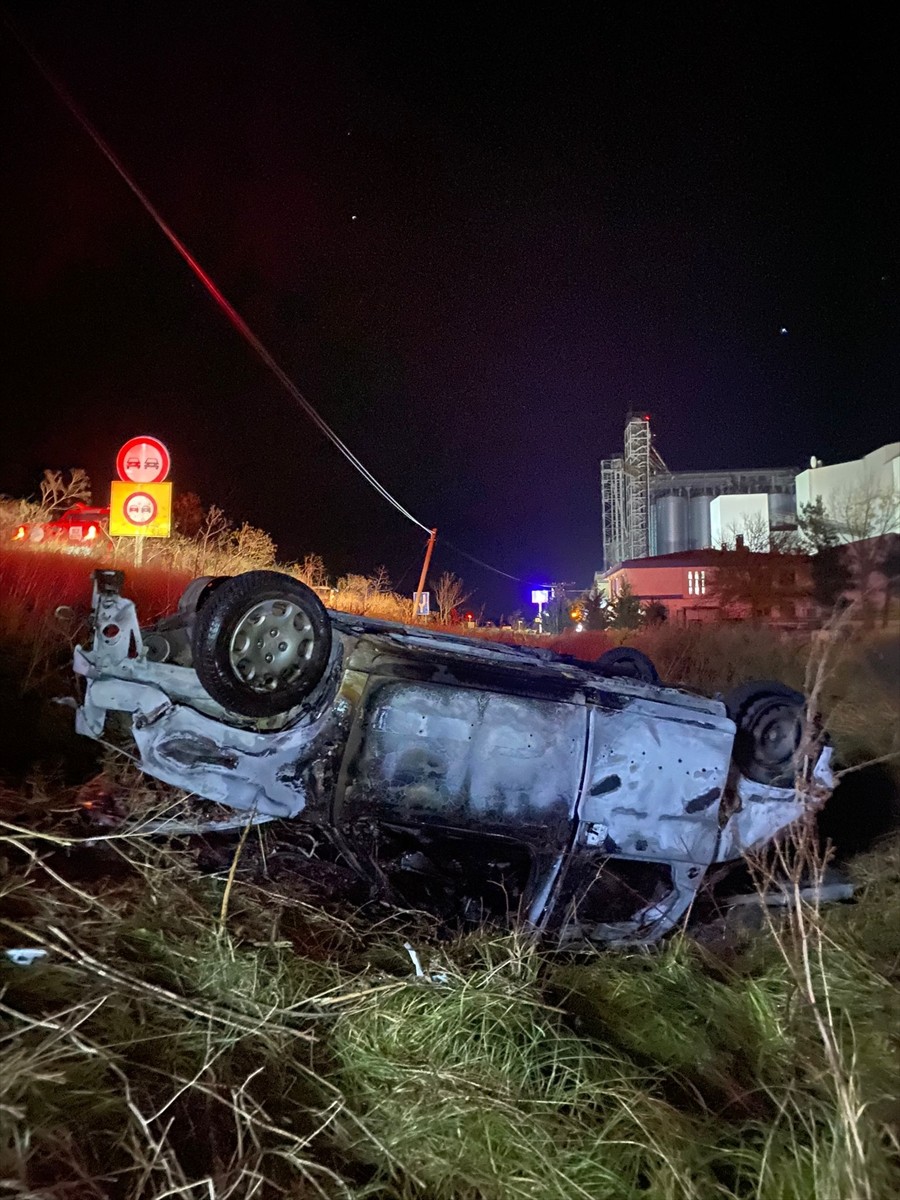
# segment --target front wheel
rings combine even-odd
[[[319,683],[328,664],[332,641],[332,625],[323,604],[312,590],[292,577],[269,571],[253,571],[228,579],[213,590],[197,613],[192,638],[193,666],[204,688],[213,699],[232,712],[250,717],[269,717],[288,711],[306,698]]]

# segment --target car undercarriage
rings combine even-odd
[[[284,819],[317,831],[374,894],[454,913],[469,923],[487,919],[516,923],[558,945],[654,942],[687,917],[705,883],[783,835],[796,821],[819,808],[831,791],[830,752],[801,695],[774,681],[747,683],[720,700],[661,684],[652,663],[637,651],[620,648],[589,664],[545,650],[483,641],[326,610],[310,588],[275,571],[193,581],[173,614],[142,630],[133,603],[122,596],[123,573],[97,570],[94,575],[92,644],[75,650],[74,669],[86,682],[75,720],[80,733],[102,740],[110,713],[123,713],[142,771],[185,792],[217,803],[251,821]]]

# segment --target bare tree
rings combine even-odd
[[[803,556],[775,551],[761,552],[752,550],[746,545],[740,545],[734,550],[721,550],[721,558],[711,571],[708,587],[709,593],[717,598],[722,609],[757,620],[768,618],[780,612],[787,612],[808,591],[805,577],[807,560]]]
[[[85,470],[74,467],[69,473],[69,479],[64,478],[66,472],[46,469],[40,485],[40,519],[45,520],[59,510],[70,507],[77,503],[91,503],[91,481]]]
[[[846,546],[846,557],[853,575],[853,581],[861,602],[863,619],[868,624],[873,614],[873,596],[883,589],[885,615],[890,602],[900,523],[900,492],[871,486],[849,491],[833,498],[827,512],[837,539]]]
[[[202,568],[210,551],[220,549],[230,531],[231,526],[222,509],[212,504],[207,511],[196,537],[195,571],[199,572]]]
[[[767,518],[760,513],[753,513],[746,516],[738,522],[730,524],[726,532],[720,549],[731,550],[743,547],[753,553],[795,553],[801,548],[796,531],[792,529],[772,528]]]
[[[770,529],[768,521],[759,513],[752,513],[731,524],[724,532],[721,549],[731,551],[744,548],[752,553],[764,553],[770,550]]]
[[[387,594],[391,592],[393,586],[386,567],[382,565],[377,567],[373,575],[369,580],[371,590],[378,594]]]
[[[314,589],[322,589],[328,587],[328,577],[324,562],[320,555],[313,553],[307,553],[302,561],[295,566],[293,573],[297,579]]]
[[[465,591],[464,581],[451,572],[445,571],[435,585],[433,581],[430,585],[433,594],[441,623],[448,624],[452,618],[453,610],[462,607],[470,597],[471,593]]]
[[[886,537],[887,535],[900,533],[900,492],[872,487],[864,487],[837,495],[826,509],[841,540],[849,543]]]
[[[247,569],[270,569],[275,563],[277,548],[271,537],[264,531],[245,522],[232,535],[229,549]]]
[[[204,519],[204,511],[199,496],[193,492],[183,492],[174,497],[172,508],[173,524],[177,533],[190,538],[196,537],[202,527]]]

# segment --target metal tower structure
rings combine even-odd
[[[604,569],[627,559],[646,557],[651,553],[650,520],[650,475],[667,469],[653,442],[649,416],[629,414],[624,435],[624,456],[605,460],[601,464],[601,495],[603,518]]]
[[[601,461],[601,497],[602,507],[604,568],[607,569],[630,556],[630,543],[627,536],[625,475],[623,458],[619,457]]]
[[[651,436],[649,416],[629,416],[625,429],[624,444],[624,466],[626,486],[626,508],[629,549],[628,558],[648,557],[650,550],[649,519],[649,487],[651,464]]]

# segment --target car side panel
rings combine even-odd
[[[706,865],[715,860],[718,837],[720,803],[729,772],[735,726],[725,715],[678,713],[672,706],[636,698],[614,707],[592,706],[590,712],[590,739],[583,794],[579,807],[579,843],[605,846],[610,854],[632,858]]]
[[[355,753],[347,771],[337,814],[342,824],[368,814],[375,819],[404,825],[439,826],[507,834],[519,840],[564,843],[572,823],[583,771],[587,719],[584,705],[436,683],[374,676],[370,680],[359,714]]]

